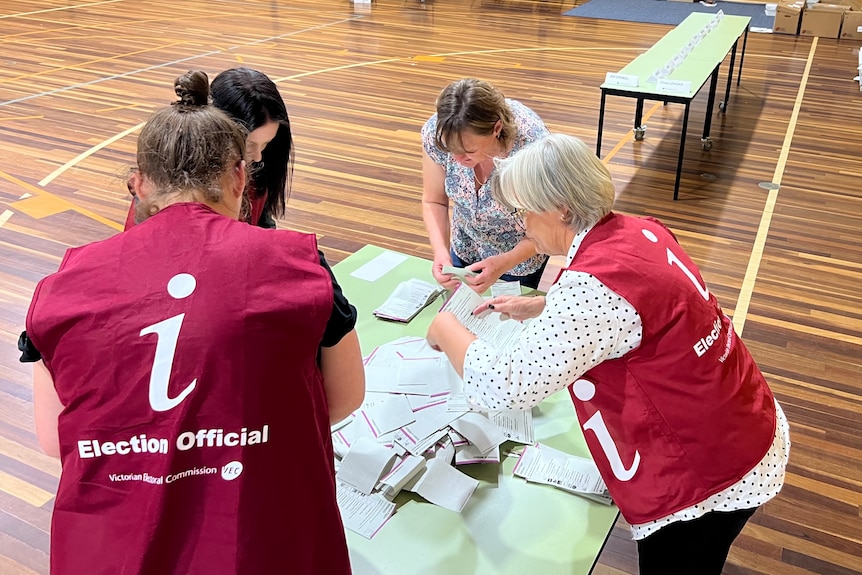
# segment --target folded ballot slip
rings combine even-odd
[[[374,310],[373,314],[382,319],[407,323],[426,307],[430,305],[441,295],[447,291],[441,286],[413,278],[399,284],[393,292],[381,306]]]
[[[450,274],[456,276],[457,279],[462,280],[466,277],[473,277],[479,274],[473,271],[466,268],[460,268],[452,266],[443,266],[441,271],[445,274]]]

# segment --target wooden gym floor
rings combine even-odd
[[[658,40],[670,27],[564,17],[560,12],[571,7],[551,0],[381,0],[358,6],[343,0],[208,0],[5,0],[0,3],[0,425],[0,574],[47,574],[50,513],[59,470],[58,463],[40,453],[33,431],[29,368],[18,364],[15,343],[36,281],[55,270],[66,248],[117,234],[128,205],[123,174],[133,162],[136,132],[152,111],[172,100],[172,79],[192,67],[214,73],[240,64],[260,69],[276,80],[288,106],[297,141],[297,164],[288,216],[279,225],[318,234],[321,247],[334,263],[369,242],[418,256],[430,256],[420,215],[420,126],[434,110],[435,95],[450,81],[467,75],[488,79],[538,112],[552,130],[574,134],[595,145],[600,86],[607,71],[615,71]],[[655,215],[675,230],[754,353],[791,421],[793,445],[786,485],[781,495],[758,512],[738,539],[725,574],[845,575],[862,573],[862,223],[862,163],[862,95],[855,81],[859,42],[750,34],[741,86],[734,90],[727,115],[714,112],[712,151],[703,151],[699,140],[706,90],[693,105],[679,201],[671,201],[682,106],[646,103],[646,139],[632,140],[633,100],[609,97],[604,134],[604,157],[616,181],[620,212]],[[636,574],[635,549],[622,522],[613,532],[595,574]]]

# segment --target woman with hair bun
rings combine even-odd
[[[61,458],[62,470],[53,512],[51,536],[51,575],[127,574],[350,574],[349,556],[336,499],[330,425],[358,408],[364,396],[364,373],[355,329],[356,311],[343,296],[311,235],[285,230],[263,230],[240,222],[246,179],[246,133],[223,112],[208,104],[207,75],[192,71],[176,81],[177,102],[153,114],[139,135],[135,187],[139,225],[109,239],[69,250],[58,271],[37,285],[19,344],[23,361],[34,362],[34,403],[37,438],[46,453]]]
[[[249,168],[250,177],[246,190],[249,204],[248,213],[243,216],[243,220],[260,227],[276,228],[275,219],[284,215],[289,194],[294,160],[293,140],[286,106],[273,81],[263,73],[249,68],[241,67],[225,70],[216,76],[210,88],[212,104],[235,121],[246,132],[246,148],[245,159]],[[135,224],[133,203],[126,220],[125,229],[129,228]],[[129,183],[129,190],[134,196],[133,183],[135,177],[133,173]]]

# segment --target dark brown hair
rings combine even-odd
[[[508,149],[515,136],[516,131],[511,110],[506,102],[503,94],[498,89],[488,82],[472,78],[465,78],[452,83],[443,89],[437,100],[437,122],[434,142],[441,151],[453,153],[464,153],[460,135],[462,131],[469,130],[480,136],[492,134],[498,120],[502,126],[499,136],[502,145]]]
[[[193,200],[217,203],[223,199],[222,177],[244,159],[245,135],[242,129],[224,113],[209,104],[209,84],[207,75],[200,71],[191,71],[176,79],[174,88],[179,100],[152,115],[142,130],[138,140],[137,153],[138,172],[152,188],[147,201],[139,203],[138,218],[142,219],[155,214],[164,203],[164,197],[177,194],[188,195]]]

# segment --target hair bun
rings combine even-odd
[[[176,79],[174,85],[175,92],[179,100],[173,104],[184,106],[195,107],[205,106],[209,104],[209,94],[210,90],[208,76],[204,72],[197,70],[192,70]]]

